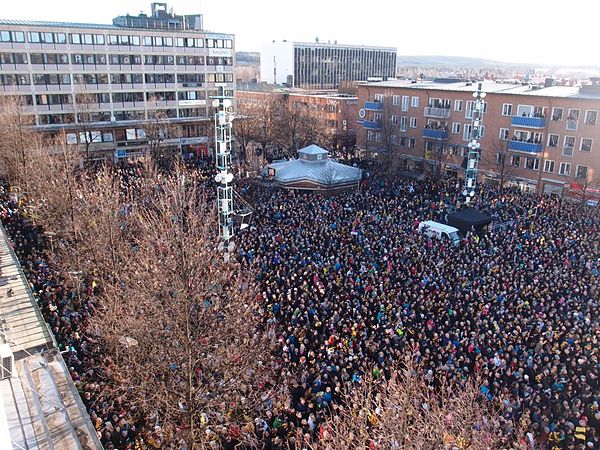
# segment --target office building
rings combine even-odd
[[[600,83],[595,78],[591,84],[578,87],[566,86],[536,86],[483,82],[483,91],[487,92],[481,137],[480,181],[495,184],[499,182],[517,186],[526,191],[568,195],[574,186],[585,184],[600,185]],[[369,152],[394,154],[400,162],[402,168],[423,172],[461,175],[471,129],[474,101],[473,94],[477,87],[476,82],[441,79],[433,82],[397,81],[362,83],[358,89],[359,107],[357,141],[360,148]]]
[[[212,122],[209,116],[210,97],[218,94],[221,87],[226,95],[234,95],[234,35],[210,32],[202,30],[202,15],[179,16],[168,10],[166,3],[152,3],[152,15],[121,16],[114,19],[112,25],[98,24],[46,22],[19,20],[0,20],[0,96],[16,96],[22,104],[22,111],[32,117],[36,128],[53,134],[66,132],[67,143],[81,145],[88,142],[99,155],[114,152],[115,156],[123,157],[142,152],[146,146],[144,125],[158,117],[166,117],[173,126],[164,144],[186,151],[208,142],[207,136],[212,135]]]
[[[396,48],[343,45],[319,42],[309,43],[283,41],[279,42],[273,41],[263,47],[261,54],[261,81],[275,84],[308,89],[336,89],[341,81],[366,81],[370,78],[375,77],[384,80],[394,77],[396,64]]]

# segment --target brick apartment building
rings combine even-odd
[[[320,119],[325,127],[325,132],[330,138],[331,147],[339,149],[353,147],[356,142],[356,136],[357,124],[356,119],[358,112],[358,99],[355,95],[332,92],[311,92],[274,89],[266,91],[237,90],[235,96],[236,102],[241,112],[245,109],[254,110],[260,113],[261,106],[272,99],[278,98],[306,108],[309,113]]]
[[[152,15],[118,16],[110,24],[65,23],[16,20],[0,20],[0,97],[11,96],[21,100],[23,114],[31,116],[36,129],[52,135],[65,132],[68,143],[74,145],[90,145],[95,154],[123,157],[139,154],[148,146],[144,127],[154,116],[166,117],[172,125],[172,135],[162,143],[186,152],[206,143],[213,132],[209,97],[219,94],[222,87],[229,96],[234,96],[234,36],[230,34],[212,33],[203,30],[201,14],[177,15],[167,9],[167,4],[154,2],[152,6]]]
[[[493,184],[503,179],[508,185],[515,185],[526,191],[569,195],[570,189],[583,185],[600,185],[600,85],[595,78],[592,84],[579,87],[554,86],[544,87],[484,82],[482,90],[486,92],[481,141],[482,153],[480,167],[480,181]],[[403,168],[435,173],[463,175],[462,166],[467,151],[477,83],[452,80],[441,80],[432,82],[396,81],[361,83],[358,89],[359,113],[358,117],[357,146],[365,151],[390,152],[398,157]]]

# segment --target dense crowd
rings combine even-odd
[[[600,261],[600,212],[564,202],[557,198],[538,197],[510,190],[487,189],[480,195],[478,207],[491,215],[496,222],[512,221],[510,226],[482,235],[468,234],[457,247],[415,232],[421,220],[443,220],[460,202],[460,184],[451,179],[437,185],[430,182],[373,180],[361,189],[330,196],[284,191],[255,184],[244,189],[244,194],[256,208],[251,227],[237,238],[239,257],[255,275],[259,291],[256,299],[268,309],[268,324],[278,330],[276,359],[291,396],[288,407],[281,409],[267,402],[253,423],[266,448],[283,449],[290,437],[302,434],[307,442],[319,438],[325,414],[334,413],[346,386],[361,383],[365,376],[387,377],[396,363],[409,354],[423,368],[425,379],[435,387],[445,378],[460,381],[473,374],[482,378],[481,395],[501,409],[503,432],[509,439],[516,424],[532,434],[536,448],[580,449],[600,447],[600,417],[598,379],[598,297]],[[160,445],[160,427],[152,416],[144,418],[123,400],[107,401],[99,395],[105,388],[101,383],[114,375],[114,366],[85,328],[86,320],[94,312],[96,283],[84,278],[81,293],[49,269],[38,244],[40,230],[24,220],[4,191],[0,198],[0,213],[40,307],[58,341],[70,371],[105,448],[134,448],[142,427],[146,443]],[[135,183],[136,169],[123,171],[123,190]],[[199,167],[209,173],[209,165]]]
[[[428,182],[375,182],[368,188],[328,197],[313,194],[259,189],[253,193],[257,208],[250,234],[240,237],[240,257],[257,270],[262,299],[270,313],[269,322],[279,325],[278,356],[290,376],[291,406],[285,415],[271,416],[263,429],[273,448],[280,448],[285,438],[301,427],[307,441],[318,435],[323,412],[336,404],[346,386],[361,382],[364,376],[388,376],[392,367],[408,353],[422,366],[427,380],[435,386],[444,379],[461,380],[472,374],[482,378],[481,395],[501,408],[503,432],[510,437],[515,424],[530,433],[536,448],[600,448],[600,420],[598,380],[598,269],[600,265],[600,212],[552,198],[542,198],[509,190],[488,190],[480,196],[479,207],[498,221],[514,221],[510,226],[482,236],[470,235],[457,247],[416,233],[420,220],[442,220],[459,202],[460,184],[449,179],[442,187]]]

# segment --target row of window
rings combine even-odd
[[[131,35],[112,35],[81,33],[69,33],[68,38],[70,44],[79,45],[122,45],[139,46],[142,41],[144,46],[161,47],[171,47],[175,44],[176,47],[197,47],[220,48],[231,49],[233,45],[233,41],[229,39],[195,38],[177,38],[158,36],[144,36],[141,42],[139,36]],[[27,39],[29,43],[58,44],[67,44],[67,35],[64,33],[42,32],[27,32]],[[0,42],[25,43],[25,33],[20,31],[9,31],[5,30],[0,32]]]
[[[47,53],[31,53],[29,56],[25,53],[0,53],[0,64],[27,64],[29,58],[32,64],[47,65],[65,65],[70,63],[76,65],[104,65],[108,63],[112,65],[141,65],[142,61],[146,65],[182,65],[186,66],[191,65],[205,65],[224,66],[233,66],[233,59],[229,57],[208,57],[192,55],[112,55],[98,54],[71,54],[69,59],[69,54]]]
[[[513,135],[512,139],[524,142],[543,143],[544,139],[542,134],[538,132],[533,132],[520,130],[516,130]],[[563,139],[563,155],[568,156],[573,156],[573,150],[576,146],[576,137],[566,135]],[[593,140],[591,138],[581,137],[579,151],[591,152]],[[559,148],[560,136],[557,134],[549,134],[548,139],[546,143],[547,147],[554,148]],[[499,140],[509,140],[509,129],[505,128],[500,128],[499,133]]]
[[[540,168],[540,158],[526,157],[519,155],[511,155],[510,165],[516,168],[521,167],[532,170],[538,171]],[[562,176],[571,176],[571,172],[572,164],[567,162],[560,162],[558,170],[558,174]],[[588,172],[588,167],[583,165],[577,165],[573,175],[577,178],[587,178]],[[556,161],[552,160],[544,160],[543,172],[548,173],[554,173],[556,169]],[[497,153],[497,161],[502,164],[505,164],[506,153]],[[523,160],[525,164],[521,164]]]
[[[233,83],[233,73],[183,74],[138,74],[110,74],[110,83],[115,84],[142,84],[144,81],[149,84],[168,83],[186,83],[191,83],[200,84],[205,82],[210,83]],[[71,74],[34,74],[31,78],[29,74],[0,74],[0,85],[30,85],[32,80],[34,85],[67,85],[71,84]],[[109,83],[109,75],[105,73],[96,73],[94,74],[73,74],[72,80],[74,84],[92,84],[101,85]]]
[[[558,107],[553,107],[552,110],[551,121],[561,122],[566,116],[566,128],[570,130],[577,130],[581,110],[573,108],[568,109],[568,114],[565,115],[565,111],[564,108]],[[516,116],[546,118],[546,108],[528,105],[517,105]],[[586,110],[585,114],[584,123],[587,125],[596,125],[598,121],[598,110]],[[513,105],[505,103],[502,107],[502,116],[513,116]]]

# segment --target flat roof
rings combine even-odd
[[[316,47],[329,48],[338,48],[357,49],[378,50],[389,51],[397,53],[397,48],[395,47],[376,46],[364,45],[359,45],[343,44],[327,42],[310,42],[288,41],[275,41],[268,44],[280,44],[287,43],[297,47],[303,47],[312,48]]]
[[[561,86],[541,87],[517,84],[499,83],[488,81],[482,81],[482,90],[487,93],[539,96],[562,98],[591,99],[600,99],[600,94],[596,94],[588,92],[582,92],[579,87],[565,86]],[[421,81],[415,82],[412,80],[387,80],[389,81],[371,82],[360,82],[357,86],[370,86],[388,88],[406,88],[418,90],[429,90],[459,92],[476,92],[479,81],[467,82],[463,81],[457,82],[449,82]]]
[[[0,19],[0,25],[6,25],[34,27],[63,28],[74,28],[95,29],[114,30],[134,32],[144,31],[147,32],[159,32],[172,34],[176,33],[213,34],[233,37],[235,35],[231,33],[224,33],[205,30],[177,29],[162,29],[144,28],[138,27],[134,28],[119,26],[108,24],[83,23],[75,22],[40,21],[29,20]]]
[[[2,348],[3,363],[12,354],[14,358],[9,368],[0,370],[0,442],[2,450],[12,448],[35,450],[87,450],[102,449],[93,426],[61,354],[56,347],[54,338],[42,316],[3,226],[0,224],[0,256],[2,288],[0,292],[0,321]]]

